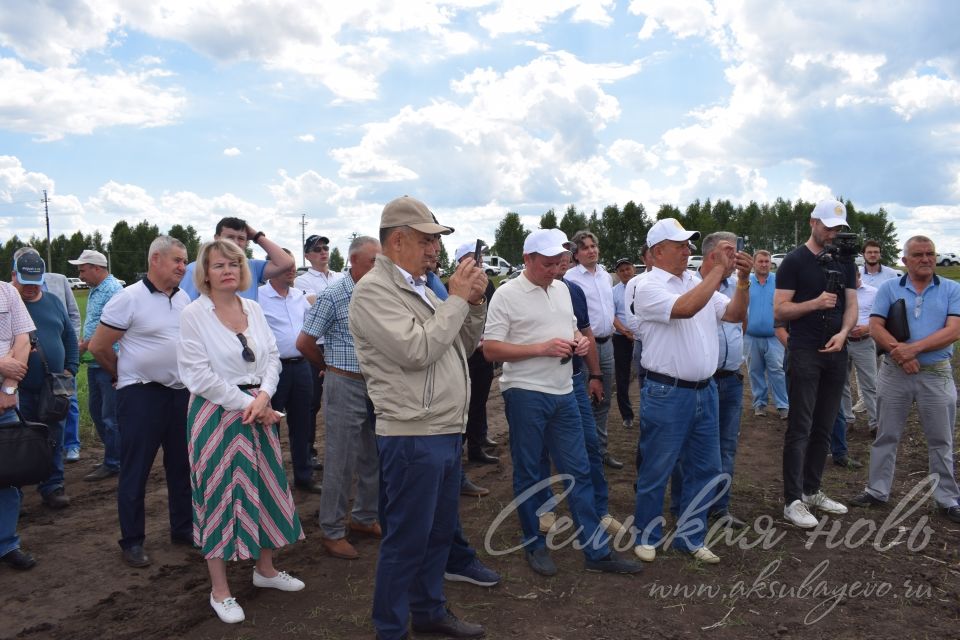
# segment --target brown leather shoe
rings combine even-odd
[[[359,559],[359,554],[353,546],[344,538],[335,539],[321,538],[321,543],[328,554],[334,557],[347,560]]]
[[[368,525],[350,521],[349,528],[350,531],[359,535],[367,536],[377,538],[382,538],[382,529],[378,522],[374,522]]]

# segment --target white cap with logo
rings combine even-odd
[[[817,203],[811,215],[811,219],[819,219],[826,227],[831,228],[839,226],[849,226],[846,219],[846,207],[840,202],[834,199],[825,199]]]
[[[523,250],[523,254],[530,254],[535,253],[546,256],[552,257],[569,250],[569,242],[564,232],[558,229],[539,229],[529,234],[524,242]]]

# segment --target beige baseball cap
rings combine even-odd
[[[404,226],[408,226],[424,233],[447,235],[453,233],[454,229],[438,223],[436,218],[423,202],[405,195],[386,204],[382,213],[380,225],[380,229]]]

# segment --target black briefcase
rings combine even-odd
[[[892,303],[889,309],[885,324],[885,328],[898,343],[906,343],[910,338],[910,333],[905,300],[901,298]],[[877,349],[878,356],[886,352],[878,344]]]
[[[0,426],[0,487],[33,485],[41,483],[52,474],[54,453],[57,443],[51,438],[48,426],[42,423],[26,421],[18,409],[16,411],[19,421]]]

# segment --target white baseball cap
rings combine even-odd
[[[696,240],[700,238],[700,231],[688,231],[683,228],[679,221],[673,218],[666,218],[657,221],[649,230],[647,236],[647,245],[651,247],[665,240],[678,241],[683,241]]]
[[[461,259],[465,256],[474,252],[476,248],[476,241],[464,243],[458,246],[455,251],[454,261],[459,263]]]
[[[827,199],[819,201],[811,214],[811,219],[820,219],[824,226],[831,228],[839,226],[849,226],[846,219],[846,207],[840,202],[834,199]]]
[[[529,234],[525,240],[522,253],[527,254],[535,253],[546,256],[555,256],[569,250],[570,243],[564,232],[558,229],[539,229]]]
[[[99,251],[87,249],[83,251],[79,257],[75,260],[68,260],[67,262],[73,265],[78,265],[88,264],[108,268],[108,262],[106,256]]]

